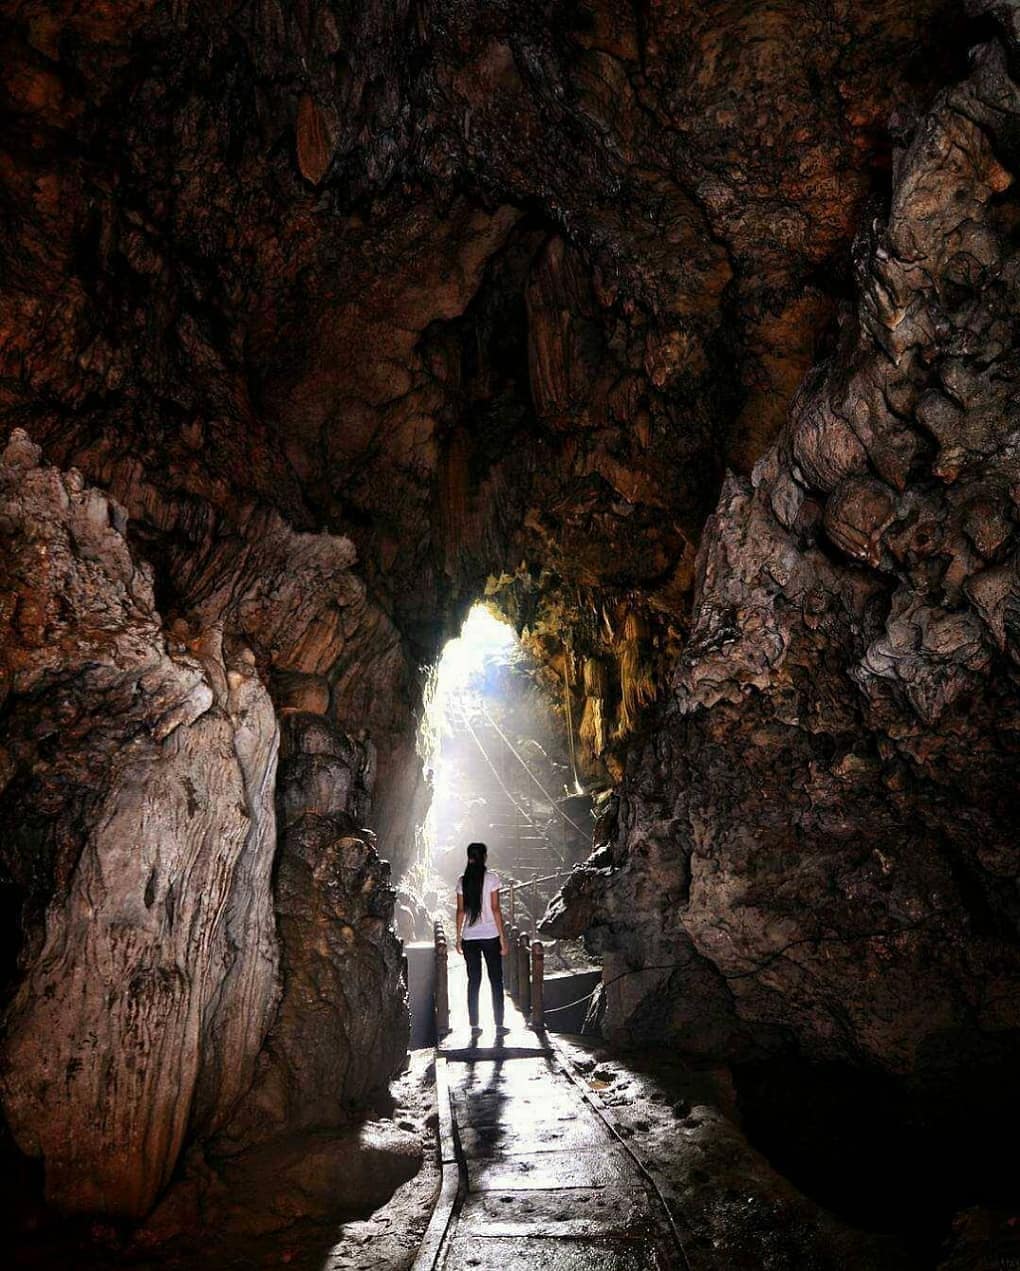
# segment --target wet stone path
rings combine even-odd
[[[482,1017],[484,1032],[473,1042],[463,1017],[463,972],[451,956],[452,1031],[437,1050],[437,1065],[445,1075],[439,1086],[450,1102],[443,1138],[452,1138],[453,1151],[443,1170],[456,1171],[456,1197],[450,1196],[450,1219],[424,1265],[451,1271],[652,1271],[684,1267],[683,1256],[672,1235],[662,1205],[635,1162],[595,1110],[563,1062],[540,1035],[531,1031],[507,999],[508,1036],[497,1046],[490,1018]]]

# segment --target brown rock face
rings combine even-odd
[[[275,902],[282,947],[282,996],[251,1093],[216,1147],[218,1152],[278,1133],[342,1127],[350,1121],[350,1110],[381,1089],[405,1061],[409,1032],[402,978],[401,947],[390,926],[395,902],[387,863],[379,861],[369,832],[358,829],[369,797],[364,782],[370,768],[365,747],[340,734],[318,716],[293,714],[286,716],[278,794],[280,845],[276,869]]]
[[[8,546],[3,568],[5,740],[4,865],[19,890],[10,920],[24,925],[18,991],[8,1009],[3,1056],[3,1095],[11,1129],[23,1152],[45,1158],[48,1199],[62,1209],[142,1216],[166,1183],[187,1136],[209,1136],[231,1123],[244,1141],[269,1134],[344,1125],[354,1107],[398,1070],[406,1050],[407,1024],[387,868],[359,827],[371,810],[377,758],[373,743],[348,740],[323,717],[344,640],[365,618],[364,590],[348,573],[354,550],[343,540],[291,533],[275,516],[246,527],[250,537],[185,563],[202,582],[188,621],[178,620],[168,640],[155,605],[149,568],[137,560],[124,536],[126,513],[72,472],[66,476],[40,462],[38,448],[16,430],[3,457],[1,520]],[[259,633],[259,656],[282,668],[276,675],[288,740],[284,780],[276,781],[278,730],[272,703],[256,672],[256,655],[237,641],[247,631]],[[280,996],[278,931],[285,941]],[[372,649],[385,665],[386,643],[375,639]],[[294,713],[294,699],[321,713]],[[278,858],[275,801],[283,833]]]
[[[16,431],[0,465],[2,493],[5,735],[4,864],[19,890],[27,937],[19,953],[21,980],[7,1013],[2,1059],[4,1107],[21,1149],[46,1160],[48,1197],[63,1209],[143,1214],[169,1177],[187,1131],[207,1132],[223,1121],[246,1088],[277,997],[277,948],[269,885],[275,843],[274,788],[278,734],[269,696],[248,663],[220,655],[213,675],[195,657],[168,651],[153,597],[150,571],[135,559],[123,535],[124,512],[72,472],[66,476],[39,462],[37,448]],[[33,814],[18,813],[28,793]]]
[[[569,928],[571,894],[607,949],[607,1026],[620,1038],[677,1037],[688,1049],[749,1055],[792,1043],[812,1058],[863,1063],[924,1083],[1006,1062],[1020,1037],[1015,772],[1020,723],[1016,694],[1017,492],[1015,342],[1009,317],[1016,295],[1014,174],[1020,97],[1004,48],[993,42],[976,51],[969,79],[943,94],[894,156],[895,184],[888,218],[865,229],[857,248],[858,299],[842,326],[837,353],[802,386],[783,434],[748,479],[728,478],[700,546],[693,625],[658,733],[630,753],[617,837],[571,886],[553,925]]]

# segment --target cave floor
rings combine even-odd
[[[521,1267],[576,1268],[651,1268],[677,1265],[664,1213],[630,1157],[551,1056],[449,1062],[449,1085],[454,1124],[459,1141],[463,1174],[462,1204],[441,1266],[447,1271],[475,1268],[491,1271]]]
[[[860,1227],[797,1188],[750,1143],[742,1127],[736,1092],[729,1069],[689,1067],[679,1055],[661,1049],[621,1052],[595,1037],[559,1036],[554,1041],[558,1053],[588,1090],[619,1136],[653,1176],[682,1236],[689,1265],[697,1271],[843,1271],[847,1268],[882,1271],[932,1271],[935,1261],[917,1258],[894,1234]]]
[[[450,958],[451,1031],[437,1051],[445,1076],[456,1153],[443,1154],[449,1168],[459,1169],[459,1187],[445,1239],[435,1254],[415,1265],[451,1271],[512,1271],[516,1268],[694,1268],[717,1271],[768,1267],[830,1269],[858,1266],[877,1271],[895,1271],[919,1265],[894,1236],[857,1228],[796,1189],[748,1142],[741,1128],[732,1081],[727,1070],[692,1070],[669,1054],[621,1053],[588,1039],[534,1033],[507,997],[507,1036],[495,1038],[487,983],[482,985],[479,1037],[471,1038],[466,1016],[466,980],[462,961]]]
[[[672,1236],[667,1213],[635,1161],[586,1096],[583,1087],[544,1036],[531,1030],[510,999],[506,1000],[507,1035],[496,1042],[486,989],[483,985],[482,1035],[472,1040],[466,1016],[466,980],[462,962],[450,962],[451,1032],[439,1046],[440,1063],[445,1061],[452,1129],[460,1175],[459,1190],[447,1236],[430,1265],[449,1271],[507,1271],[538,1267],[567,1271],[598,1267],[610,1271],[641,1271],[683,1266],[683,1257]]]

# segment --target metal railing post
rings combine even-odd
[[[511,882],[509,889],[509,915],[511,927],[516,923],[516,884]]]
[[[522,932],[519,936],[518,951],[518,1006],[522,1014],[527,1017],[529,1013],[531,1004],[529,954],[529,942],[527,933]]]
[[[450,1031],[448,972],[448,948],[444,929],[441,921],[437,920],[434,926],[435,972],[434,1003],[437,1038],[441,1038]]]
[[[531,946],[531,1023],[533,1028],[540,1031],[544,1030],[544,961],[545,955],[544,946],[541,941],[535,940]]]
[[[507,935],[508,951],[505,968],[506,974],[506,984],[512,1000],[516,1002],[518,994],[518,955],[519,931],[515,925],[510,925]]]

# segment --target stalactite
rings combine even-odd
[[[600,756],[606,748],[607,736],[606,704],[608,691],[608,675],[606,665],[597,658],[589,657],[585,659],[583,672],[585,703],[579,727],[579,736],[582,744],[586,745],[594,756]]]
[[[621,696],[616,735],[621,738],[633,732],[638,725],[644,711],[657,698],[659,677],[648,651],[649,626],[646,620],[634,610],[628,610],[623,625],[618,651]]]

